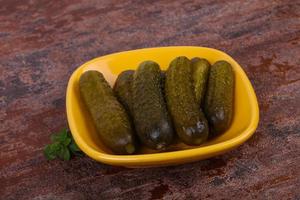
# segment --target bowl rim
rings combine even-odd
[[[82,151],[95,160],[112,165],[145,165],[155,162],[165,162],[189,158],[209,154],[217,155],[222,152],[227,151],[242,144],[253,135],[258,125],[259,119],[259,108],[255,92],[250,81],[241,66],[229,55],[219,50],[213,48],[196,46],[170,46],[166,47],[159,47],[145,48],[126,51],[118,52],[98,57],[86,62],[77,68],[72,74],[68,82],[66,94],[66,104],[67,118],[70,129],[74,139]],[[235,69],[241,77],[246,86],[247,93],[250,93],[249,100],[252,109],[252,113],[250,122],[246,129],[239,135],[231,139],[207,146],[202,146],[195,148],[175,151],[146,154],[130,155],[114,155],[100,152],[88,145],[82,138],[78,132],[75,123],[74,117],[72,114],[72,99],[70,98],[72,91],[71,89],[77,75],[81,69],[104,58],[126,53],[132,53],[140,51],[144,51],[162,49],[162,48],[167,49],[184,48],[193,49],[202,49],[216,52],[230,58],[233,63],[238,67]]]

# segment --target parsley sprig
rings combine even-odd
[[[72,156],[81,156],[83,155],[81,151],[78,147],[69,131],[66,129],[62,129],[59,133],[53,134],[51,135],[51,139],[52,143],[48,145],[44,148],[44,153],[45,157],[49,160],[54,160],[52,159],[58,158],[62,160],[70,160]]]

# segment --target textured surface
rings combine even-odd
[[[81,75],[79,81],[79,86],[80,94],[82,98],[85,105],[86,110],[90,113],[90,116],[94,123],[99,137],[105,146],[109,148],[113,152],[116,154],[132,154],[135,150],[134,143],[133,130],[130,123],[129,118],[123,106],[119,102],[115,96],[112,89],[109,84],[101,73],[97,71],[87,71]]]
[[[196,100],[195,92],[193,86],[191,62],[188,58],[184,56],[180,56],[172,60],[166,72],[165,91],[165,97],[167,104],[169,112],[173,121],[174,127],[178,136],[183,143],[191,145],[199,145],[206,141],[208,136],[208,126],[207,121],[204,116],[200,108],[200,104]]]
[[[300,61],[300,0],[248,1],[237,0],[233,1],[192,0],[178,1],[92,1],[74,0],[48,1],[44,0],[34,1],[0,0],[0,166],[0,199],[62,199],[66,200],[97,199],[279,199],[300,199]],[[113,167],[97,163],[86,157],[75,159],[69,162],[57,161],[47,162],[42,154],[42,149],[48,142],[51,133],[67,126],[65,111],[65,91],[68,79],[73,70],[84,62],[92,58],[114,52],[137,48],[168,45],[184,45],[207,46],[223,50],[233,56],[244,68],[255,88],[261,111],[260,125],[253,137],[239,148],[222,156],[207,160],[179,166],[149,169],[129,169]]]
[[[134,121],[134,126],[137,134],[141,142],[151,149],[155,149],[159,150],[166,149],[167,146],[170,145],[174,136],[173,133],[174,133],[170,117],[167,111],[167,106],[164,100],[162,89],[161,71],[159,66],[156,62],[150,61],[143,61],[138,67],[133,75],[132,88],[133,115]]]

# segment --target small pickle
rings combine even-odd
[[[211,128],[211,136],[213,137],[218,135],[224,132],[228,129],[230,125],[232,120],[233,110],[234,86],[234,72],[231,65],[225,61],[217,61],[211,68],[209,77],[207,90],[205,100],[204,110],[209,123]]]
[[[192,75],[194,86],[195,93],[196,97],[196,100],[199,104],[201,106],[203,105],[205,93],[206,91],[208,76],[209,76],[210,64],[206,59],[200,58],[194,58],[191,60],[192,66]]]
[[[162,80],[160,67],[157,63],[150,61],[145,61],[139,65],[138,69],[134,73],[132,86],[133,110],[134,122],[137,134],[139,137],[141,142],[150,148],[160,150],[164,150],[167,146],[171,144],[173,137],[173,130],[171,120],[167,111],[167,107],[164,98],[162,88]]]
[[[81,96],[90,114],[100,138],[104,145],[117,154],[130,154],[134,153],[136,149],[135,144],[135,140],[133,135],[133,131],[130,123],[129,118],[125,110],[115,97],[112,89],[107,82],[101,73],[97,71],[88,71],[81,75],[79,82],[79,85]]]
[[[131,86],[133,79],[134,70],[128,70],[121,72],[117,78],[113,89],[119,101],[125,108],[130,115],[132,114],[132,91]]]
[[[196,99],[193,85],[191,63],[189,59],[185,57],[177,57],[171,62],[166,74],[165,90],[167,103],[169,111],[175,126],[176,132],[179,137],[185,144],[192,145],[197,145],[201,144],[207,140],[209,131],[207,121],[204,115],[201,110],[200,106]]]

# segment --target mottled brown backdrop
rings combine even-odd
[[[131,1],[37,0],[0,0],[0,187],[0,199],[10,200],[21,199],[58,199],[71,200],[94,199],[255,199],[300,199],[300,32],[300,0],[246,0],[202,0]],[[186,165],[148,169],[130,169],[113,167],[98,163],[86,157],[75,159],[69,162],[56,161],[46,161],[41,151],[49,141],[50,134],[67,126],[65,110],[65,92],[68,79],[73,70],[89,59],[114,52],[140,48],[171,45],[207,46],[222,50],[233,56],[241,65],[248,75],[255,89],[259,102],[261,119],[258,129],[252,138],[237,149],[218,157]]]

